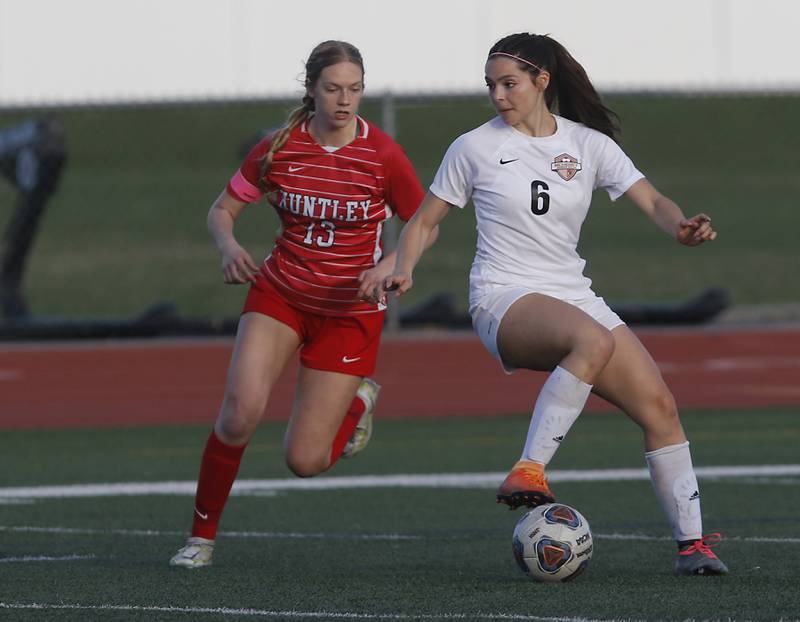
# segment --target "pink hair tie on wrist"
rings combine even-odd
[[[540,71],[543,71],[541,67],[540,67],[534,63],[527,60],[521,57],[512,54],[501,52],[496,52],[489,54],[489,58],[499,55],[511,58],[531,66],[535,68]]]

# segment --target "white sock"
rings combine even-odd
[[[592,387],[582,381],[558,365],[550,375],[542,388],[535,405],[526,441],[521,460],[531,460],[547,465],[569,430],[583,409]]]
[[[680,444],[672,445],[645,453],[652,484],[656,495],[671,524],[675,539],[679,541],[698,539],[702,537],[702,522],[699,490],[691,459],[688,441]]]

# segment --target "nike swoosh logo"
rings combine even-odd
[[[518,158],[514,159],[507,160],[503,160],[501,157],[500,162],[500,164],[503,165],[514,162],[519,160]]]
[[[208,520],[208,516],[207,512],[206,514],[201,513],[197,508],[194,509],[195,513],[203,520]]]
[[[296,167],[289,166],[288,170],[291,174],[291,172],[295,172],[301,170],[305,168],[304,166]]]
[[[361,359],[361,357],[355,357],[351,358],[347,356],[343,356],[342,358],[342,362],[345,363],[350,363],[355,362]]]

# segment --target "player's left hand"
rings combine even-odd
[[[712,228],[710,217],[702,213],[690,218],[684,218],[679,222],[676,234],[676,238],[679,243],[689,246],[696,246],[705,242],[712,241],[717,238],[717,232]]]
[[[385,297],[379,293],[384,280],[391,274],[392,270],[383,262],[379,262],[376,266],[361,273],[359,280],[360,286],[358,292],[359,299],[373,303],[385,303]]]

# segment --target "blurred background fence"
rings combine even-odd
[[[157,303],[171,301],[182,316],[235,317],[243,299],[245,289],[221,285],[219,259],[204,226],[207,209],[239,164],[244,146],[262,129],[281,123],[294,101],[251,101],[234,103],[203,103],[0,111],[0,132],[39,118],[61,126],[68,160],[43,216],[29,256],[21,290],[32,314],[37,317],[136,316]],[[686,299],[709,287],[727,288],[736,307],[800,303],[797,196],[800,189],[800,96],[631,94],[608,94],[607,101],[623,118],[623,147],[654,183],[688,211],[710,213],[721,235],[715,244],[689,250],[673,244],[626,200],[612,204],[603,193],[596,192],[580,248],[597,291],[609,300],[658,302]],[[455,137],[492,117],[492,111],[484,94],[455,97],[393,97],[395,136],[407,151],[424,185],[429,183],[447,146]],[[451,294],[459,311],[466,310],[467,277],[475,243],[475,215],[470,208],[453,214],[444,222],[441,239],[421,263],[412,293],[402,302],[408,309],[439,293]],[[248,209],[237,224],[236,234],[255,257],[263,257],[271,246],[278,223],[270,207],[264,202]],[[20,190],[7,182],[0,186],[0,219],[9,224]],[[387,124],[381,98],[372,98],[363,105],[362,114],[380,125]]]
[[[243,147],[264,129],[280,124],[299,99],[296,80],[311,47],[325,38],[351,39],[363,51],[367,69],[367,96],[361,114],[396,134],[426,186],[452,139],[489,119],[494,114],[480,86],[486,50],[499,36],[521,30],[551,33],[573,51],[622,120],[624,148],[655,185],[690,213],[709,212],[720,234],[716,243],[692,250],[676,246],[626,200],[611,205],[605,194],[596,192],[579,248],[598,293],[617,306],[661,305],[689,300],[705,291],[723,292],[710,303],[733,302],[724,319],[800,319],[800,254],[797,243],[800,154],[800,76],[793,61],[798,50],[794,29],[800,6],[775,0],[718,0],[659,3],[572,1],[568,11],[553,11],[547,2],[409,1],[402,6],[356,0],[347,11],[322,0],[308,0],[302,30],[272,27],[299,19],[290,3],[226,0],[199,8],[187,0],[136,4],[82,0],[67,4],[38,0],[0,0],[0,185],[0,227],[2,231],[2,310],[4,318],[65,319],[158,317],[236,318],[245,289],[222,285],[218,257],[205,228],[206,211],[240,163]],[[424,258],[400,312],[407,314],[428,303],[463,323],[466,310],[467,278],[475,241],[475,215],[467,208],[447,217],[438,243]],[[272,245],[278,221],[265,203],[247,209],[235,232],[254,257],[263,257]]]

